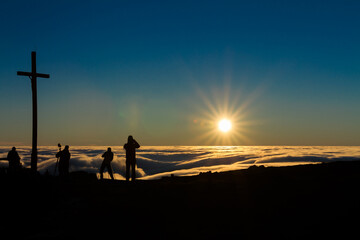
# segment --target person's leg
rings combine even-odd
[[[101,181],[103,178],[103,174],[105,166],[104,163],[102,163],[100,169],[100,177]]]
[[[65,160],[64,173],[67,179],[69,176],[69,160],[67,160],[66,162]]]
[[[113,171],[110,162],[107,166],[108,172],[112,180],[114,180],[113,173]]]
[[[64,166],[63,161],[60,160],[59,163],[58,167],[59,177],[62,178],[64,174]]]
[[[130,164],[132,165],[132,175],[131,178],[132,176],[132,181],[135,181],[136,175],[136,164],[134,163]]]
[[[130,175],[130,163],[128,162],[126,162],[126,181],[129,181]]]

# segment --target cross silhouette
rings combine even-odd
[[[36,52],[33,51],[31,54],[32,71],[30,72],[25,72],[19,71],[18,70],[17,75],[22,76],[28,76],[31,80],[32,94],[33,116],[33,128],[32,143],[31,164],[31,171],[34,173],[38,172],[37,171],[37,158],[38,160],[37,151],[37,77],[44,78],[49,78],[50,76],[49,74],[45,74],[37,73],[36,70]]]

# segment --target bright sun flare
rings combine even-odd
[[[219,121],[218,126],[219,130],[223,132],[228,132],[231,128],[232,126],[230,121],[226,119],[221,119],[223,120]]]

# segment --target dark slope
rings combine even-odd
[[[63,239],[67,237],[114,239],[134,238],[167,239],[180,238],[195,239],[222,238],[240,239],[279,238],[286,239],[338,237],[344,239],[359,235],[357,231],[360,199],[359,189],[360,183],[360,162],[354,161],[287,167],[252,167],[246,170],[218,173],[206,173],[191,177],[170,177],[159,180],[130,182],[118,181],[98,181],[84,173],[73,173],[71,181],[63,182],[56,178],[41,176],[34,178],[26,175],[16,178],[2,174],[1,179],[2,233],[6,235],[10,233],[13,238],[17,237],[29,239]]]

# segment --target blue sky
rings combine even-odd
[[[51,74],[51,79],[38,79],[39,145],[54,145],[60,142],[76,145],[121,145],[131,133],[144,145],[215,145],[219,144],[246,145],[360,145],[360,120],[359,95],[360,57],[360,3],[356,1],[1,1],[0,6],[0,26],[2,34],[0,40],[0,145],[31,144],[31,97],[30,80],[16,75],[16,71],[31,71],[30,52],[37,51],[38,72]],[[221,114],[230,115],[232,111],[237,113],[233,131],[223,136],[212,129]],[[232,110],[226,110],[226,105],[233,105]]]

